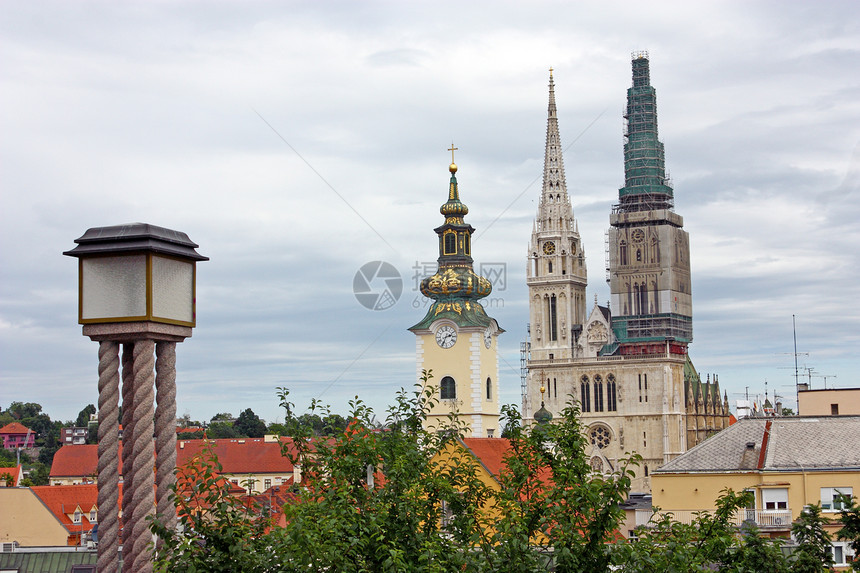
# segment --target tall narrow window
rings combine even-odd
[[[549,299],[549,306],[550,314],[549,318],[550,332],[550,340],[555,341],[558,339],[557,324],[556,297],[553,293]]]
[[[645,402],[648,402],[648,386],[647,373],[643,374],[644,382],[644,389],[645,391],[644,396]]]
[[[643,281],[640,288],[640,300],[639,302],[640,314],[648,314],[647,302],[648,304],[647,296],[648,290],[647,283]]]
[[[487,401],[492,400],[492,382],[490,377],[489,376],[486,380],[486,397]]]
[[[642,390],[643,390],[642,383],[642,375],[641,372],[638,376],[639,399],[639,403],[643,401]]]
[[[449,232],[444,235],[444,254],[456,254],[457,250],[456,245],[456,234],[453,232]]]
[[[619,253],[620,265],[624,266],[628,264],[627,249],[627,243],[622,240],[619,245]]]
[[[610,374],[607,379],[607,411],[617,411],[616,392],[616,381],[614,375]]]
[[[556,399],[558,398],[557,387],[557,382],[556,378],[553,378],[553,393]]]
[[[442,378],[440,385],[440,399],[456,399],[456,384],[454,379],[450,376],[446,376]]]
[[[583,376],[581,380],[581,395],[580,393],[582,412],[590,412],[590,387],[589,380],[587,376]]]
[[[471,251],[470,250],[470,234],[466,233],[464,236],[464,251],[466,255],[470,255]]]
[[[548,261],[548,274],[552,274],[553,270],[553,266],[552,261]]]
[[[604,406],[603,395],[604,397],[602,378],[598,375],[594,377],[594,412],[601,412],[604,410]]]

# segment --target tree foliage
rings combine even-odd
[[[860,571],[860,506],[857,502],[857,497],[844,495],[841,496],[842,507],[839,519],[842,525],[841,529],[836,532],[838,538],[848,541],[852,549],[855,556],[855,560],[852,564],[852,568],[856,571]]]
[[[97,410],[93,404],[89,404],[80,411],[76,419],[75,424],[76,427],[82,427],[86,428],[89,424],[91,415],[96,414]]]
[[[290,438],[282,444],[283,453],[301,468],[301,482],[291,485],[291,501],[283,506],[277,525],[268,511],[248,498],[232,497],[214,454],[209,450],[180,472],[175,493],[182,532],[168,531],[155,520],[152,528],[160,539],[155,571],[225,571],[488,572],[535,573],[539,571],[577,572],[676,573],[715,571],[726,573],[789,573],[824,570],[832,559],[820,512],[813,507],[796,525],[795,537],[801,545],[791,560],[785,556],[780,541],[761,536],[753,524],[737,529],[735,515],[747,507],[751,494],[724,490],[713,512],[701,512],[687,525],[658,510],[649,526],[638,529],[638,539],[627,543],[617,532],[623,515],[620,505],[626,497],[638,456],[621,461],[611,474],[595,473],[588,461],[589,446],[574,401],[550,424],[525,427],[515,407],[503,408],[509,451],[496,481],[485,481],[480,462],[471,456],[462,440],[464,429],[454,413],[441,431],[426,431],[423,426],[436,399],[428,373],[416,392],[399,391],[381,426],[371,411],[358,397],[351,401],[346,426],[327,435],[323,420],[337,422],[327,407],[314,400],[307,414],[298,415],[286,389],[278,390],[285,418],[278,429]],[[843,511],[843,535],[857,537],[857,507],[853,503]]]
[[[256,415],[250,407],[241,412],[233,426],[240,435],[251,438],[261,438],[266,434],[266,423]]]

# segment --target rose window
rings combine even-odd
[[[591,444],[596,446],[601,449],[607,448],[611,440],[610,434],[608,429],[599,425],[590,432],[590,438]]]

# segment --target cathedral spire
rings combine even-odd
[[[625,122],[624,162],[625,168],[625,186],[619,190],[620,208],[621,212],[630,212],[673,208],[673,191],[665,169],[665,156],[663,143],[659,141],[656,104],[656,90],[650,85],[650,70],[648,52],[638,52],[633,54],[632,63],[632,74],[633,84],[627,91],[627,105],[624,116]]]
[[[559,130],[552,69],[550,68],[548,114],[543,179],[543,185],[541,199],[541,206],[562,202],[566,204],[568,200],[563,162],[563,150]]]

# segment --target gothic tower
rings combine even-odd
[[[433,301],[423,319],[410,329],[416,336],[417,371],[420,379],[424,370],[433,372],[428,383],[436,388],[438,403],[429,411],[427,429],[442,429],[451,413],[457,413],[471,437],[499,437],[499,388],[497,338],[502,331],[495,319],[488,316],[478,301],[491,293],[491,282],[472,271],[471,238],[474,228],[463,220],[469,209],[460,200],[452,147],[448,200],[439,208],[445,223],[434,230],[438,236],[438,268],[436,274],[422,280],[420,292]]]
[[[587,278],[584,252],[566,185],[561,139],[559,129],[553,77],[550,69],[548,112],[542,190],[528,251],[527,279],[530,304],[529,328],[531,341],[529,366],[530,378],[529,387],[539,388],[543,382],[550,399],[571,385],[568,373],[554,368],[558,361],[568,361],[578,355],[582,325],[585,320]],[[530,417],[533,413],[532,404],[537,404],[537,396],[530,392],[524,397],[523,416]]]
[[[632,491],[650,491],[650,472],[727,424],[727,401],[720,402],[718,383],[703,382],[686,354],[692,338],[692,309],[690,289],[689,242],[681,217],[673,210],[673,191],[665,172],[663,144],[658,140],[655,90],[650,84],[647,54],[633,55],[633,85],[628,91],[624,153],[625,185],[619,191],[619,201],[611,213],[607,248],[611,305],[599,306],[596,299],[588,316],[578,307],[564,315],[579,317],[569,322],[569,347],[552,340],[546,329],[553,305],[544,301],[563,284],[573,293],[585,295],[585,270],[578,275],[569,266],[556,274],[558,262],[541,248],[547,241],[560,241],[544,227],[544,206],[556,207],[554,192],[547,189],[547,173],[552,173],[551,148],[553,129],[557,140],[554,99],[551,88],[545,179],[539,215],[532,235],[528,279],[531,313],[531,358],[528,362],[527,400],[536,405],[545,386],[544,408],[557,414],[573,399],[577,404],[589,443],[589,460],[595,472],[610,473],[620,470],[620,461],[632,451],[642,456],[642,464],[633,471]],[[564,206],[568,196],[559,193]]]
[[[658,139],[656,92],[650,84],[649,61],[646,53],[635,54],[632,61],[633,85],[627,90],[626,126],[624,150],[625,186],[619,190],[619,200],[610,217],[609,246],[609,260],[612,319],[612,327],[622,354],[647,354],[663,350],[683,355],[692,339],[692,310],[689,251],[689,236],[683,229],[683,218],[674,212],[673,190],[666,174],[663,145]]]

